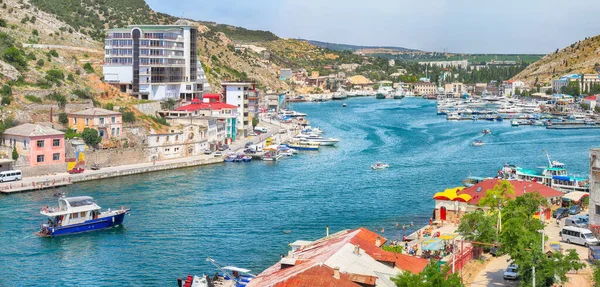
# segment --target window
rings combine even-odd
[[[105,134],[104,130],[99,130],[99,136],[103,138],[104,138]]]
[[[595,214],[600,215],[600,205],[596,204],[595,207]]]
[[[74,213],[72,214],[71,215],[71,219],[76,219],[80,216],[79,215],[78,213]]]
[[[53,156],[53,160],[56,161],[60,160],[60,153],[54,153]]]
[[[73,119],[73,123],[76,124],[77,124],[77,119],[75,116]]]
[[[100,119],[99,117],[99,122],[100,124],[104,124],[104,119],[102,116]]]
[[[37,143],[37,147],[44,147],[44,140],[38,140]]]
[[[37,158],[37,162],[39,163],[44,162],[44,155],[38,155]]]
[[[53,139],[53,146],[55,147],[59,147],[60,145],[60,139]]]
[[[241,89],[241,87],[238,87],[238,91],[242,90]]]
[[[121,128],[117,127],[117,136],[121,135],[120,134],[120,129]]]
[[[111,122],[114,123],[116,123],[116,117],[114,116],[111,117]]]
[[[193,86],[189,85],[186,85],[186,90],[191,90],[191,87]]]
[[[24,149],[25,148],[27,148],[27,140],[23,140]]]
[[[85,121],[85,125],[88,126],[89,124],[89,118],[86,118]]]
[[[115,136],[115,129],[114,126],[111,130],[111,136]]]
[[[179,150],[179,148],[174,148],[174,152],[178,152]]]
[[[85,211],[81,211],[83,212],[80,212],[80,217],[82,217],[82,218],[86,216],[86,212]]]

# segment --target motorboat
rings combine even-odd
[[[125,214],[128,214],[130,210],[123,207],[119,210],[109,210],[102,212],[101,207],[96,204],[92,197],[86,196],[79,196],[77,197],[60,197],[58,200],[58,207],[51,207],[45,206],[40,209],[40,213],[48,218],[47,223],[41,224],[40,229],[36,234],[43,237],[50,237],[66,235],[86,232],[110,228],[120,226],[123,222]]]
[[[487,135],[491,134],[491,130],[489,129],[484,129],[482,132],[482,134]]]
[[[460,120],[463,118],[457,113],[451,113],[446,116],[447,121],[448,120]]]
[[[377,162],[373,164],[372,163],[371,167],[373,170],[377,170],[389,168],[389,165],[381,162]]]
[[[233,266],[222,266],[209,257],[206,260],[210,262],[220,271],[212,276],[205,275],[201,277],[197,276],[188,275],[185,280],[181,278],[177,279],[177,287],[212,287],[216,286],[223,287],[245,287],[257,276],[250,273],[250,270]]]
[[[319,150],[320,144],[321,143],[309,142],[303,140],[301,141],[296,141],[289,144],[288,143],[288,147],[298,150],[314,151]]]
[[[347,107],[347,105],[348,104],[344,103],[343,102],[342,107]]]
[[[511,126],[516,127],[518,127],[520,124],[518,120],[511,120]]]
[[[472,146],[483,146],[484,144],[484,142],[480,140],[477,140],[472,142]]]
[[[282,156],[279,151],[275,150],[273,151],[266,151],[262,157],[260,158],[264,161],[275,161],[279,160]]]
[[[341,88],[340,88],[333,94],[332,99],[333,100],[339,100],[346,99],[348,97],[346,91]]]
[[[594,120],[590,119],[585,119],[584,124],[587,125],[596,125],[596,122]]]
[[[331,138],[324,138],[320,136],[312,134],[307,135],[305,134],[298,134],[294,139],[294,140],[301,141],[305,141],[311,143],[318,143],[322,146],[333,146],[337,144],[340,140],[339,139]]]

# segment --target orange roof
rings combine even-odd
[[[273,285],[275,287],[312,287],[316,286],[329,287],[360,287],[361,285],[353,282],[349,274],[340,273],[339,279],[334,277],[334,269],[326,265],[317,265],[302,272]]]

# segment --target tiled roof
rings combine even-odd
[[[563,193],[545,185],[540,184],[536,182],[530,181],[523,181],[511,180],[510,182],[514,187],[515,194],[509,196],[513,198],[524,195],[526,191],[527,192],[537,192],[542,196],[546,198],[558,197],[563,195]],[[482,198],[484,197],[487,190],[491,190],[499,183],[500,179],[489,179],[472,186],[461,191],[459,194],[469,194],[472,198],[468,203],[472,205],[477,205]]]
[[[427,260],[382,250],[380,246],[386,242],[386,238],[363,227],[355,230],[346,230],[316,241],[294,252],[290,258],[286,258],[264,271],[251,281],[248,287],[257,286],[321,286],[315,285],[277,285],[299,275],[316,266],[324,264],[332,268],[339,267],[342,274],[353,274],[361,282],[374,280],[369,278],[376,278],[377,273],[394,276],[401,271],[407,271],[415,273],[421,272],[429,262]],[[282,263],[293,262],[295,265],[282,269]],[[288,259],[296,259],[294,261]]]
[[[212,110],[231,109],[236,109],[239,107],[232,105],[228,104],[219,102],[215,102],[205,103],[198,99],[193,99],[190,104],[183,106],[180,107],[175,110],[180,111],[194,111],[208,109]]]
[[[359,287],[362,285],[355,283],[350,279],[351,275],[340,273],[339,279],[334,278],[334,269],[325,265],[317,265],[308,269],[303,272],[288,278],[272,286],[275,287],[313,287],[317,286],[322,287]]]
[[[69,113],[69,115],[91,116],[103,116],[116,115],[120,115],[121,113],[120,112],[112,111],[100,108],[89,108],[84,110],[76,112]]]
[[[60,131],[54,129],[40,124],[32,124],[28,123],[13,127],[5,130],[4,134],[8,135],[12,135],[28,137],[41,136],[60,135],[64,135],[64,133]]]

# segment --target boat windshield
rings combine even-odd
[[[82,196],[82,197],[77,197],[67,198],[64,200],[70,203],[71,207],[77,207],[91,205],[95,204],[95,202],[92,197]]]

